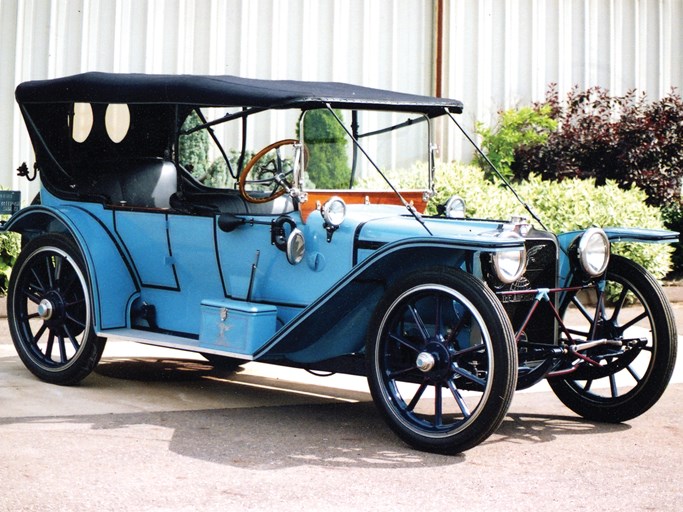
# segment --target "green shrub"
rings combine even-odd
[[[544,179],[558,181],[568,178],[588,179],[601,186],[611,181],[627,191],[634,185],[645,191],[643,201],[662,208],[665,228],[679,231],[683,228],[683,209],[680,192],[683,179],[683,100],[674,90],[658,101],[648,102],[645,95],[630,91],[622,96],[612,96],[605,88],[593,87],[583,91],[573,88],[562,101],[555,86],[550,85],[545,101],[532,106],[501,113],[497,127],[490,129],[478,125],[478,131],[483,137],[483,149],[509,179],[524,180],[533,174],[538,174]],[[676,271],[683,272],[683,245],[679,242],[675,247],[673,262]],[[529,133],[533,136],[537,132],[542,136],[537,139],[524,137]],[[616,200],[607,195],[608,205]],[[557,126],[545,123],[550,118]],[[633,203],[628,203],[628,209],[634,208]],[[526,122],[532,128],[528,132]]]
[[[481,148],[493,165],[510,181],[513,177],[513,166],[516,153],[520,148],[536,148],[543,145],[547,141],[549,134],[557,129],[557,122],[551,118],[551,106],[543,105],[535,108],[525,107],[500,112],[497,125],[491,129],[478,122],[476,126],[476,131],[482,138]],[[484,159],[478,156],[477,161],[484,170],[488,179],[495,179],[495,174]]]
[[[220,156],[211,162],[209,158],[210,141],[208,131],[200,130],[187,135],[181,135],[179,142],[179,161],[200,183],[213,188],[230,188],[235,186],[236,180],[231,174],[224,158]],[[231,148],[226,152],[233,172],[239,168],[241,152]],[[188,130],[201,124],[201,120],[195,111],[192,111],[183,124],[182,130]],[[248,150],[242,163],[243,167],[254,154]]]
[[[351,170],[348,162],[347,147],[348,141],[346,132],[328,109],[317,109],[305,112],[304,123],[304,138],[308,149],[307,178],[319,189],[348,189]],[[336,115],[341,116],[341,111],[335,110]],[[297,136],[299,136],[298,127],[297,123]]]
[[[627,190],[622,189],[613,181],[607,180],[604,186],[596,187],[595,180],[568,179],[558,182],[543,180],[538,175],[531,175],[529,180],[519,183],[515,189],[535,210],[550,231],[560,233],[594,226],[605,227],[633,227],[659,229],[664,228],[659,209],[645,204],[646,192],[634,187]],[[428,213],[435,213],[437,204],[443,204],[451,194],[458,194],[466,201],[468,217],[508,220],[511,215],[529,215],[508,190],[499,184],[488,181],[483,171],[476,166],[467,166],[456,164],[443,164],[437,169],[436,184],[436,194],[428,208]],[[659,244],[619,243],[613,246],[613,253],[623,255],[641,264],[659,279],[663,278],[671,269],[671,246]]]
[[[426,162],[417,161],[410,167],[397,169],[385,170],[384,173],[393,185],[398,187],[399,190],[427,190],[428,186],[427,175],[428,171]],[[386,180],[377,172],[371,171],[367,176],[357,179],[353,188],[369,190],[389,190]]]
[[[195,178],[201,182],[205,181],[209,167],[208,153],[209,147],[209,136],[205,129],[197,131],[180,137],[178,150],[179,156],[179,163],[189,170]],[[201,120],[194,110],[183,122],[182,130],[188,130],[201,124]]]
[[[237,180],[233,177],[223,156],[219,156],[208,165],[203,180],[204,185],[215,188],[232,188],[236,187]],[[231,148],[227,153],[228,161],[233,172],[239,168],[241,152]],[[251,151],[246,151],[242,166],[246,165],[255,154]]]
[[[667,228],[683,234],[683,204],[679,201],[672,201],[672,202],[662,207],[662,216],[664,224]],[[683,245],[680,241],[673,245],[674,249],[672,256],[673,267],[677,274],[683,273]]]
[[[18,233],[10,232],[5,232],[0,237],[0,295],[2,296],[6,295],[8,287],[11,270],[21,249],[21,238]]]

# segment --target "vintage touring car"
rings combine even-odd
[[[2,229],[22,234],[22,250],[10,278],[7,313],[13,342],[26,368],[48,383],[75,384],[85,378],[99,362],[106,339],[121,338],[200,353],[216,366],[228,369],[253,361],[367,376],[373,400],[389,426],[412,447],[445,453],[461,452],[480,443],[500,426],[515,391],[547,379],[559,399],[575,412],[594,421],[621,422],[642,414],[658,400],[669,382],[675,361],[677,337],[672,309],[656,280],[637,264],[609,253],[612,242],[672,242],[677,232],[598,227],[556,235],[548,232],[530,208],[528,217],[488,220],[467,218],[463,202],[456,194],[432,216],[423,212],[433,193],[437,131],[456,121],[463,104],[455,100],[396,93],[345,84],[257,80],[226,76],[181,76],[89,73],[20,84],[15,93],[35,150],[35,165],[18,170],[28,179],[40,178],[40,198],[12,215]]]

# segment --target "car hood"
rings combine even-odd
[[[504,221],[491,221],[422,217],[422,223],[406,212],[404,207],[388,207],[380,209],[375,209],[372,219],[367,217],[368,211],[363,215],[360,209],[350,212],[348,220],[359,222],[356,231],[356,241],[362,244],[371,244],[377,247],[390,243],[409,238],[432,238],[449,239],[455,242],[463,242],[470,247],[472,244],[485,246],[492,248],[505,248],[518,247],[523,244],[522,239],[507,238],[501,239],[499,234],[503,231]]]

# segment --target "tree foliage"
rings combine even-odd
[[[347,148],[348,140],[344,129],[335,118],[333,114],[326,109],[317,109],[306,112],[304,119],[304,140],[308,148],[307,177],[318,189],[345,189],[349,187],[350,169],[348,161]],[[340,116],[340,111],[335,111]]]
[[[515,177],[512,168],[515,161],[517,151],[521,148],[539,147],[545,143],[550,135],[557,127],[557,121],[551,118],[551,108],[548,104],[534,108],[526,107],[504,111],[500,113],[497,125],[491,128],[487,127],[481,123],[477,123],[476,129],[478,134],[482,136],[482,148],[487,157],[496,168],[509,180]],[[477,161],[489,178],[493,179],[493,173],[485,159],[478,157]]]
[[[222,155],[211,161],[210,156],[210,141],[208,132],[203,129],[180,137],[179,148],[179,162],[200,182],[209,187],[216,188],[228,188],[235,185],[235,179],[231,174],[227,164]],[[182,130],[189,130],[201,124],[201,120],[194,110],[183,123]],[[235,171],[239,166],[241,152],[231,149],[226,152],[231,168]],[[244,161],[247,162],[254,153],[246,151]]]
[[[208,154],[209,148],[209,138],[206,130],[199,130],[187,135],[181,135],[179,143],[179,162],[192,173],[193,176],[201,181],[206,174],[209,167],[209,158]],[[193,110],[183,123],[182,130],[189,130],[201,124],[201,120],[195,111]]]

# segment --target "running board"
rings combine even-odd
[[[184,337],[153,332],[136,329],[122,328],[100,331],[96,334],[105,338],[123,340],[163,347],[199,353],[207,353],[236,358],[248,361],[254,360],[253,355],[232,352],[201,346],[199,340]]]

